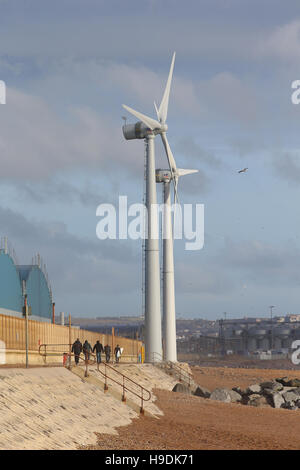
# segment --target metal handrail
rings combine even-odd
[[[144,401],[149,401],[151,398],[151,392],[141,385],[114,368],[110,365],[105,362],[103,363],[104,367],[104,372],[100,370],[98,362],[97,365],[97,371],[105,377],[104,391],[108,391],[107,379],[112,381],[121,386],[123,390],[122,397],[122,401],[126,402],[125,390],[133,394],[141,399],[141,404],[140,413],[144,415]],[[128,388],[125,384],[125,380],[129,381],[140,388],[141,394],[136,393],[133,389]],[[107,372],[107,368],[111,369],[114,373],[119,374],[122,378],[122,383],[108,375]],[[144,392],[146,392],[146,396],[144,396]]]
[[[73,344],[43,344],[39,346],[39,354],[44,357],[51,356],[57,356],[66,355],[69,360],[68,361],[68,366],[70,369],[71,365],[71,359],[73,355],[75,358],[75,353],[66,352],[67,347],[69,350],[72,345]],[[80,351],[82,352],[78,355],[79,360],[81,360],[85,362],[86,368],[85,376],[88,376],[88,365],[92,365],[96,363],[96,359],[92,360],[94,361],[86,360],[85,356],[84,358],[79,355],[81,354],[85,355],[84,351]],[[55,350],[51,351],[47,351],[47,346],[60,346],[58,347],[64,346],[63,351],[59,351]],[[46,348],[45,349],[44,353],[40,352],[42,347]],[[89,356],[93,355],[90,351]],[[62,365],[65,365],[64,361]]]
[[[70,354],[66,352],[66,349],[69,349],[72,344],[41,344],[39,347],[39,354],[42,356],[46,357],[47,355],[54,356],[60,355],[65,353],[68,354]],[[54,346],[63,346],[65,347],[63,351],[60,351],[54,350],[50,352],[47,351],[47,347],[49,346],[53,347]],[[41,351],[41,348],[44,347],[45,350],[43,354]]]
[[[105,377],[104,391],[108,390],[107,379],[112,381],[121,386],[123,390],[122,397],[122,401],[126,401],[125,391],[131,393],[141,399],[141,404],[140,413],[144,414],[144,401],[149,401],[151,398],[151,392],[141,385],[106,363],[103,363],[105,368],[104,372],[99,369],[99,363],[97,363],[97,371]],[[71,344],[43,344],[39,346],[39,354],[42,356],[53,355],[55,356],[64,354],[69,358],[68,365],[69,368],[71,364],[71,357],[76,355],[73,353],[66,352],[66,348],[70,348]],[[94,365],[97,361],[97,356],[91,352],[89,352],[89,357],[93,357],[93,361],[87,360],[79,355],[79,360],[84,361],[86,368],[85,373],[85,377],[88,377],[88,365]],[[119,374],[122,378],[122,383],[107,374],[107,368],[112,369],[114,373]],[[125,385],[126,380],[131,382],[136,386],[140,388],[141,392],[139,395],[137,392]],[[47,351],[47,347],[55,347],[64,347],[62,351],[53,350]],[[40,350],[44,347],[44,353]]]
[[[189,388],[191,385],[191,381],[193,380],[193,376],[182,367],[177,364],[177,363],[170,361],[164,361],[162,356],[160,353],[154,352],[152,354],[153,360],[155,357],[159,357],[161,362],[170,365],[170,368],[173,369],[178,372],[179,370],[179,381],[180,381],[184,380],[187,384],[188,383]],[[154,359],[153,362],[155,362]]]
[[[60,344],[54,343],[56,344],[41,344],[39,347],[39,354],[44,357],[48,356],[46,355],[53,356],[59,356],[64,353],[69,354],[68,352],[72,344],[66,344],[68,343]],[[124,363],[121,359],[126,358],[136,358],[138,357],[134,354],[123,354],[120,356],[120,361],[118,362],[122,362]],[[54,349],[49,351],[47,351],[48,346],[49,347],[61,347],[60,351]],[[44,352],[41,351],[41,348],[44,348]],[[112,357],[112,362],[114,362],[113,359]],[[134,361],[129,361],[132,362]]]
[[[131,359],[134,358],[136,359],[136,362],[138,362],[138,355],[136,354],[121,354],[121,356],[119,358],[119,363],[125,363],[127,362],[122,359],[129,358]],[[133,363],[134,362],[130,360],[129,362]]]
[[[171,361],[166,362],[171,365],[171,369],[175,369],[175,371],[178,371],[179,369],[179,381],[182,381],[182,376],[184,380],[186,383],[187,381],[189,388],[191,385],[191,381],[193,380],[193,376],[182,367],[178,365],[178,364]],[[187,376],[187,380],[186,378]]]

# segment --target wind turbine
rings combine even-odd
[[[182,176],[198,172],[198,170],[182,169],[176,168],[176,164],[174,159],[174,163],[173,174],[171,171],[158,169],[156,172],[156,182],[164,184],[163,188],[164,198],[164,215],[163,219],[164,223],[163,230],[163,330],[164,360],[173,362],[177,362],[176,329],[175,291],[174,270],[174,256],[173,237],[171,209],[171,194],[170,187],[172,179],[176,182],[176,191],[180,176]]]
[[[164,200],[165,206],[164,225],[163,260],[163,294],[164,354],[164,359],[177,362],[176,338],[175,296],[174,277],[173,237],[171,211],[170,184],[172,180],[174,188],[174,200],[178,200],[177,189],[179,177],[185,175],[197,172],[199,170],[190,170],[178,169],[166,136],[168,127],[166,123],[170,91],[175,59],[175,52],[172,59],[171,65],[164,94],[159,108],[155,105],[158,121],[147,116],[125,105],[122,106],[141,121],[133,125],[123,125],[124,136],[127,140],[134,139],[145,139],[147,164],[146,173],[146,203],[148,211],[148,237],[146,241],[146,248],[145,279],[146,283],[145,298],[146,361],[157,360],[161,355],[161,327],[158,303],[160,296],[158,291],[159,285],[159,263],[158,240],[149,239],[151,228],[158,234],[158,224],[157,215],[150,210],[152,204],[156,204],[156,197],[154,165],[154,149],[153,140],[156,135],[160,134],[166,153],[169,165],[169,170],[157,170],[156,175],[156,181],[164,183]],[[158,181],[157,174],[161,173],[166,176]]]
[[[147,218],[147,233],[145,251],[146,255],[145,268],[145,358],[146,362],[159,362],[162,358],[161,310],[160,303],[160,277],[159,254],[159,244],[158,215],[156,209],[157,200],[155,170],[154,139],[157,134],[160,134],[167,153],[171,174],[172,169],[168,150],[169,146],[166,135],[167,127],[166,122],[170,89],[175,59],[175,54],[174,52],[166,87],[160,107],[157,111],[159,121],[151,118],[125,105],[122,106],[139,120],[136,124],[124,124],[123,129],[123,133],[126,140],[137,139],[144,139],[145,143],[146,159],[146,196]]]

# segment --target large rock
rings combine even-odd
[[[285,401],[282,395],[278,392],[273,392],[269,397],[270,400],[273,407],[276,408],[281,408]]]
[[[250,406],[258,407],[267,406],[269,405],[267,398],[259,394],[250,394],[248,398],[248,403],[246,403]]]
[[[300,387],[300,379],[296,378],[289,380],[287,384],[287,386],[294,387]]]
[[[300,389],[299,388],[291,387],[284,386],[282,390],[279,392],[282,394],[286,392],[292,391],[298,394],[300,394],[298,391],[299,390],[300,392]]]
[[[181,393],[190,394],[192,393],[190,388],[186,385],[182,383],[178,383],[173,387],[172,391],[174,392],[178,392]]]
[[[198,385],[194,391],[193,392],[194,395],[197,396],[205,398],[210,398],[211,394],[211,392],[207,389],[206,388],[199,385]]]
[[[287,377],[281,377],[283,378],[278,378],[274,379],[276,380],[276,382],[280,383],[284,386],[288,386],[287,385],[290,379]]]
[[[282,404],[281,408],[292,410],[298,410],[298,408],[295,404],[294,402],[286,402]]]
[[[229,390],[229,392],[231,399],[232,402],[240,402],[242,400],[242,396],[237,392],[233,390]]]
[[[225,403],[240,402],[242,399],[241,395],[238,393],[236,391],[224,388],[223,389],[217,388],[211,393],[210,398],[211,400],[215,400],[225,402]]]
[[[290,391],[283,393],[282,396],[284,399],[286,403],[291,403],[291,402],[295,403],[298,399],[299,401],[299,395],[293,391]]]
[[[258,384],[252,384],[254,385],[250,385],[246,390],[246,394],[250,395],[253,394],[260,394],[262,390],[261,386]]]
[[[282,396],[282,392],[280,391],[273,390],[273,389],[272,389],[267,388],[263,389],[263,395],[267,397],[273,396],[276,393],[280,393]]]
[[[246,390],[242,389],[238,386],[237,387],[233,387],[232,390],[238,393],[242,396],[247,395]]]
[[[279,391],[283,389],[283,385],[280,383],[274,380],[275,381],[269,381],[261,383],[260,385],[264,392],[265,389],[271,390],[275,392],[275,391]]]
[[[283,386],[288,387],[300,387],[300,380],[299,378],[295,378],[291,379],[287,377],[282,377],[284,378],[278,378],[275,380],[283,385]]]

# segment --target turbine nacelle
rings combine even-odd
[[[152,130],[141,121],[139,121],[134,124],[126,124],[122,126],[123,134],[126,140],[141,139],[145,139],[151,132],[152,134]]]
[[[122,126],[123,134],[126,140],[141,139],[145,139],[149,134],[153,134],[155,135],[159,134],[166,133],[166,132],[168,128],[167,124],[160,124],[159,127],[153,128],[153,129],[148,126],[143,122],[139,121],[133,124],[125,124]]]
[[[157,169],[156,172],[156,183],[168,183],[170,182],[172,178],[172,174],[170,170],[166,169]]]
[[[170,183],[172,179],[176,187],[176,192],[177,194],[177,189],[178,181],[181,176],[189,175],[190,174],[196,173],[200,170],[189,169],[185,169],[177,168],[172,171],[168,169],[156,169],[156,183]]]

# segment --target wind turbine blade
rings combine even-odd
[[[174,189],[174,203],[176,203],[176,199],[177,199],[177,203],[179,203],[178,196],[177,188],[178,184],[179,177],[195,173],[196,173],[200,170],[190,169],[182,169],[178,168],[176,171]]]
[[[145,124],[148,127],[152,130],[161,128],[161,124],[158,121],[151,118],[133,109],[128,106],[123,104],[124,109],[125,109],[130,113],[132,114]]]
[[[176,203],[176,199],[179,204],[178,195],[177,189],[179,177],[195,173],[196,173],[200,170],[190,169],[182,169],[178,168],[176,171],[174,187],[174,203]]]
[[[175,173],[177,169],[175,160],[171,150],[170,146],[168,142],[167,137],[165,132],[162,132],[161,134],[161,138],[167,155],[169,166],[173,177],[173,173]]]
[[[196,173],[200,170],[184,169],[179,169],[178,167],[177,172],[177,173],[179,177],[182,176],[190,174]]]
[[[178,184],[178,180],[179,178],[176,174],[174,177],[174,204],[180,204],[178,196],[178,192],[177,190]]]
[[[179,203],[177,191],[178,178],[177,174],[177,170],[176,163],[169,144],[165,132],[162,132],[161,135],[162,141],[164,145],[168,160],[169,166],[171,173],[172,181],[174,189],[174,203],[178,202]]]
[[[159,112],[155,101],[154,100],[154,105],[156,112],[156,114],[159,120]]]
[[[176,53],[174,52],[167,81],[166,86],[160,106],[158,112],[158,117],[161,123],[165,123],[167,118],[168,108],[169,98],[172,79],[173,72]]]

